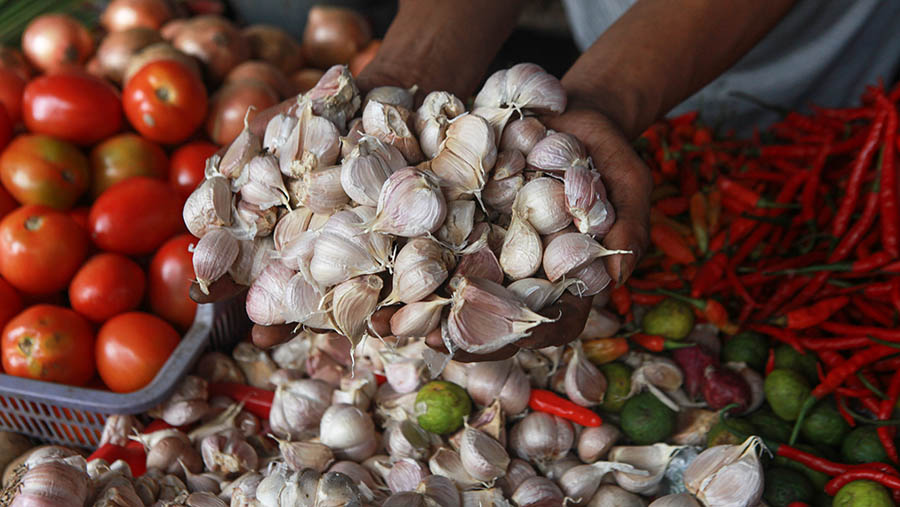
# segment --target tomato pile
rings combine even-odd
[[[202,179],[206,159],[238,135],[249,109],[251,115],[314,85],[323,71],[305,67],[301,45],[276,28],[260,25],[241,29],[215,14],[178,12],[163,0],[112,1],[100,20],[106,33],[98,41],[76,19],[57,13],[35,17],[23,33],[21,49],[3,48],[0,66],[0,312],[3,373],[42,380],[129,393],[149,384],[193,321],[196,308],[188,293],[193,275],[191,250],[197,239],[187,233],[180,214],[185,200]],[[378,48],[358,14],[345,13],[365,28],[339,62],[324,61],[325,67],[354,58],[357,72]],[[200,3],[195,8],[215,7],[214,2]],[[231,48],[217,47],[225,39]]]

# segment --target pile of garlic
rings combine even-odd
[[[368,323],[373,313],[384,306],[403,306],[390,322],[390,335],[419,338],[440,329],[449,349],[486,354],[528,335],[531,328],[554,319],[537,313],[565,292],[592,297],[611,282],[600,257],[623,251],[607,251],[599,242],[616,220],[601,178],[581,142],[570,134],[547,130],[535,115],[556,115],[564,112],[567,98],[559,81],[534,64],[520,64],[491,76],[475,99],[471,112],[450,92],[433,92],[413,111],[415,88],[377,87],[362,100],[347,67],[335,66],[289,110],[270,119],[262,139],[246,128],[221,156],[209,159],[205,179],[186,202],[183,217],[191,233],[200,238],[193,255],[196,279],[202,290],[225,275],[248,287],[246,310],[253,322],[264,325],[295,323],[300,327],[338,332],[356,345],[371,333]]]

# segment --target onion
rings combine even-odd
[[[243,36],[233,23],[224,18],[216,16],[202,16],[194,18],[184,29],[179,31],[173,42],[174,47],[199,59],[205,66],[206,73],[210,80],[217,83],[222,81],[232,68],[249,58],[249,49]]]
[[[243,129],[245,115],[249,106],[255,107],[255,111],[251,111],[248,117],[248,121],[259,112],[277,104],[279,100],[277,93],[268,85],[262,81],[252,80],[246,80],[227,84],[218,90],[212,97],[206,124],[206,131],[213,142],[221,146],[227,145],[233,141]]]
[[[300,44],[284,31],[272,26],[259,24],[248,26],[242,32],[250,48],[251,58],[268,62],[280,69],[285,75],[303,67],[303,56]]]
[[[349,69],[354,76],[358,76],[362,71],[374,58],[382,42],[380,39],[373,39],[364,49],[355,55],[354,55],[349,64]]]
[[[129,63],[133,56],[149,45],[163,41],[158,32],[152,29],[143,27],[137,27],[122,31],[109,33],[101,42],[95,56],[101,75],[117,83],[121,82]]]
[[[173,60],[183,64],[202,79],[202,75],[199,67],[195,59],[176,49],[168,43],[160,42],[148,46],[132,57],[125,70],[122,80],[123,88],[134,74],[135,74],[145,65],[154,61],[165,60]]]
[[[337,64],[347,64],[353,56],[368,44],[371,39],[371,31],[367,21],[358,13],[347,8],[335,7],[315,6],[310,9],[302,43],[305,58],[311,66],[326,69]]]
[[[295,87],[297,93],[304,93],[313,88],[324,74],[324,72],[318,69],[306,68],[308,69],[301,69],[290,76],[291,81]]]
[[[177,18],[169,21],[162,26],[159,31],[163,39],[170,42],[174,40],[177,35],[181,32],[181,30],[189,24],[190,20],[182,18]]]
[[[74,65],[79,66],[85,63],[93,51],[94,43],[87,29],[74,18],[64,14],[46,14],[33,19],[25,29],[22,39],[22,47],[25,54],[33,65],[46,72],[57,70],[61,68]]]
[[[122,31],[137,27],[142,27],[157,30],[167,21],[172,18],[173,14],[166,0],[112,0],[104,11],[101,17],[101,24],[110,32]]]
[[[20,50],[7,46],[0,46],[0,67],[11,70],[21,77],[23,80],[28,81],[31,77],[33,73],[33,69],[27,61],[24,55]]]
[[[249,60],[238,65],[229,73],[225,80],[226,83],[235,82],[246,80],[255,80],[264,82],[279,94],[280,98],[285,98],[296,94],[296,87],[285,75],[281,70],[268,62],[256,60]]]

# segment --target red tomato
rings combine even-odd
[[[195,277],[192,262],[192,254],[189,248],[197,243],[197,239],[189,234],[182,234],[169,239],[155,254],[150,264],[148,272],[148,291],[150,307],[154,313],[167,320],[182,330],[187,330],[193,322],[198,304],[192,300],[189,295],[191,280]]]
[[[8,321],[21,311],[23,307],[21,296],[16,292],[15,288],[0,276],[0,330],[4,327]]]
[[[135,176],[144,176],[165,180],[168,176],[168,160],[164,151],[156,144],[132,133],[123,133],[108,139],[94,147],[90,156],[93,171],[91,193],[95,198],[112,185],[127,178]]]
[[[130,312],[115,316],[104,324],[98,332],[96,344],[96,353],[97,369],[105,384],[114,392],[131,392],[142,388],[151,382],[178,344],[181,338],[173,327],[158,317],[143,312]]]
[[[211,143],[203,141],[195,141],[184,145],[171,154],[169,178],[170,182],[185,200],[203,180],[206,160],[218,151],[218,147]]]
[[[0,219],[18,207],[19,205],[16,201],[2,185],[0,185]]]
[[[30,307],[9,321],[3,330],[2,345],[2,362],[6,374],[41,380],[79,386],[88,382],[93,376],[95,371],[94,358],[94,342],[93,329],[87,320],[70,309],[58,306],[41,304]]]
[[[75,275],[69,287],[69,297],[72,308],[94,322],[103,322],[116,315],[137,308],[142,299],[146,283],[145,276],[139,265],[123,255],[111,253],[101,253],[88,260]]]
[[[89,244],[86,231],[65,213],[43,206],[29,205],[24,206],[9,214],[0,221],[0,274],[18,290],[34,294],[47,294],[65,289],[85,258]]]
[[[14,125],[4,105],[0,101],[0,150],[4,149],[8,144],[11,138],[12,138]]]
[[[67,212],[70,217],[78,223],[84,230],[89,232],[88,221],[90,207],[85,206],[81,206],[72,209]]]
[[[23,118],[28,129],[33,132],[51,135],[83,145],[89,145],[106,138],[121,130],[123,125],[121,100],[117,91],[111,84],[95,76],[79,71],[70,70],[58,73],[41,76],[29,82],[25,89],[23,99]]]
[[[112,186],[97,199],[92,206],[89,217],[89,225],[91,237],[96,245],[103,250],[130,255],[138,255],[152,253],[167,239],[178,231],[182,222],[181,201],[173,189],[165,182],[144,177],[133,177]]]
[[[24,90],[27,82],[12,69],[0,67],[0,101],[8,112],[13,124],[18,123],[22,118],[22,103]]]
[[[22,204],[40,204],[59,209],[69,209],[85,191],[89,184],[90,170],[87,158],[72,144],[49,136],[28,134],[17,136],[0,156],[0,180],[9,192]]]
[[[154,141],[169,144],[177,143],[186,139],[203,123],[207,109],[207,96],[205,88],[199,77],[181,63],[170,60],[157,60],[145,65],[128,81],[123,91],[123,105],[129,121],[143,136]]]

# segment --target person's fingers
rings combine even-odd
[[[394,313],[396,313],[401,307],[396,305],[381,308],[374,313],[370,319],[369,328],[369,332],[382,337],[391,335],[390,320]]]
[[[251,331],[251,339],[254,345],[263,349],[267,349],[285,342],[291,339],[294,335],[295,324],[287,324],[268,326],[264,326],[255,324]]]
[[[538,313],[547,317],[558,318],[558,320],[542,324],[532,329],[530,336],[517,341],[515,345],[522,348],[535,349],[566,344],[578,337],[583,330],[589,314],[592,302],[592,297],[578,297],[566,292],[560,298],[557,302],[542,310]]]
[[[461,350],[457,350],[453,356],[453,360],[461,362],[473,362],[496,361],[506,359],[515,355],[519,348],[514,345],[508,345],[496,351],[488,354],[474,354]],[[446,354],[448,352],[443,342],[440,329],[436,329],[426,337],[426,344],[433,349]]]
[[[199,286],[196,282],[192,282],[189,292],[191,299],[196,302],[201,304],[214,302],[230,298],[238,294],[248,287],[241,285],[234,282],[230,275],[226,274],[223,277],[208,286],[208,294],[203,293]]]

